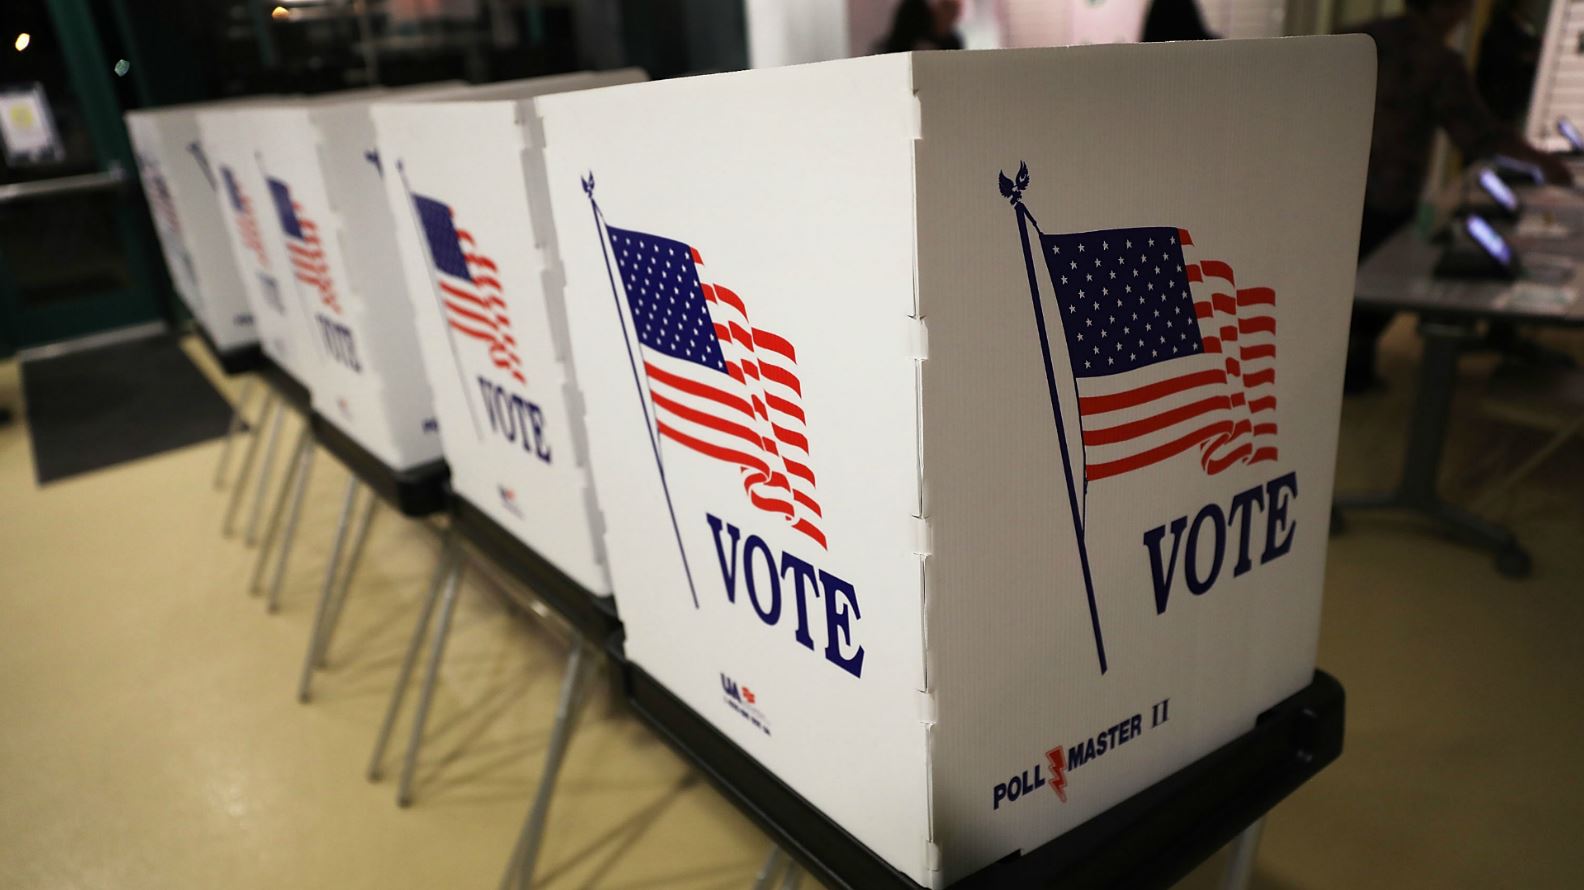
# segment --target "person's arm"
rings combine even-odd
[[[1542,169],[1548,181],[1556,184],[1573,185],[1573,178],[1566,164],[1555,156],[1534,147],[1502,124],[1486,108],[1460,58],[1450,55],[1445,59],[1434,101],[1437,121],[1467,160],[1479,159],[1498,153],[1534,163]]]

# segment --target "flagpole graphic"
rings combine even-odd
[[[1169,226],[1139,226],[1054,234],[1044,232],[1022,201],[1029,184],[1027,165],[1021,163],[1015,179],[999,174],[1000,192],[1015,209],[1062,459],[1101,673],[1107,664],[1086,540],[1090,483],[1145,470],[1153,475],[1150,485],[1193,472],[1191,463],[1176,458],[1197,450],[1198,467],[1206,476],[1277,459],[1276,292],[1270,287],[1237,287],[1231,263],[1204,257],[1187,230]],[[1071,381],[1080,463],[1075,474],[1057,382]],[[1050,324],[1037,268],[1043,264],[1049,280]],[[1057,370],[1051,338],[1062,340],[1067,366]]]
[[[656,464],[677,546],[695,609],[699,608],[698,596],[685,550],[655,431],[648,412],[648,398],[644,390],[630,340],[626,318],[621,306],[621,301],[611,264],[601,211],[594,196],[594,178],[592,172],[580,182],[590,201],[592,213],[606,266],[618,317],[622,330],[623,340],[645,422],[646,432]]]
[[[452,359],[462,390],[463,397],[479,442],[483,439],[481,426],[468,391],[468,383],[462,368],[445,306],[434,279],[435,258],[423,222],[419,217],[414,194],[407,179],[403,162],[398,160],[396,166],[407,199],[407,204],[419,239],[429,263],[430,291],[436,302]]]
[[[1015,209],[1031,294],[1065,477],[1067,495],[1073,522],[1099,665],[1102,674],[1107,673],[1108,667],[1087,549],[1084,525],[1084,511],[1080,509],[1063,416],[1061,411],[1055,373],[1040,294],[1036,269],[1027,229],[1032,218],[1021,199],[1023,190],[1027,188],[1029,180],[1026,164],[1021,164],[1015,183],[1002,174],[1000,180],[1002,194],[1009,199]]]

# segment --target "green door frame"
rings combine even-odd
[[[95,154],[106,170],[117,165],[127,176],[120,199],[114,203],[115,227],[126,257],[129,287],[73,298],[58,305],[24,308],[23,296],[0,256],[0,300],[9,310],[6,326],[0,332],[0,355],[8,355],[17,349],[155,320],[172,318],[172,290],[163,264],[158,261],[150,222],[135,192],[139,188],[134,159],[98,31],[86,0],[46,0],[50,16],[66,56],[67,72],[81,109]],[[5,331],[10,331],[18,342],[5,343]]]

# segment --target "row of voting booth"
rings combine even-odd
[[[314,416],[397,473],[445,461],[455,498],[545,561],[620,619],[621,656],[891,869],[920,886],[940,887],[1060,836],[1252,729],[1259,715],[1312,682],[1375,63],[1365,37],[886,56],[659,82],[632,71],[578,74],[475,87],[457,84],[184,106],[127,115],[172,280],[217,349],[257,342],[269,361],[309,390]]]

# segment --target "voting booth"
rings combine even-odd
[[[223,218],[216,197],[219,185],[199,136],[197,117],[201,111],[214,105],[197,104],[126,113],[125,119],[136,157],[138,171],[172,282],[185,305],[219,351],[249,346],[257,341],[252,314],[225,230],[228,221]]]
[[[202,146],[210,161],[217,184],[216,204],[225,219],[224,230],[257,328],[263,352],[298,383],[313,393],[322,358],[312,330],[314,308],[295,287],[293,260],[277,215],[262,155],[272,109],[297,107],[315,100],[281,99],[233,106],[219,106],[202,111],[198,117]]]
[[[282,240],[289,266],[283,272],[303,309],[313,349],[320,357],[318,383],[311,392],[314,410],[391,469],[401,471],[436,461],[442,456],[432,402],[420,362],[413,360],[418,348],[399,264],[394,261],[395,228],[382,181],[384,169],[375,141],[369,103],[390,95],[419,96],[457,91],[455,83],[396,92],[351,94],[262,109],[252,115],[253,138],[266,197],[260,225],[273,227]]]
[[[641,80],[639,71],[549,77],[489,87],[444,101],[378,103],[373,109],[389,211],[393,219],[409,305],[404,314],[413,320],[455,492],[590,592],[608,595],[610,586],[595,524],[598,517],[569,370],[564,320],[545,296],[560,281],[533,106],[538,95]]]
[[[940,886],[1062,834],[1252,728],[1257,714],[1310,683],[1314,667],[1347,334],[1376,69],[1367,37],[1285,40],[896,55],[547,96],[536,100],[556,236],[574,374],[628,658],[864,845],[922,886]],[[434,131],[478,133],[475,120],[431,119]],[[477,168],[446,185],[484,190]],[[411,178],[415,197],[440,184]],[[457,228],[480,216],[456,206]]]

